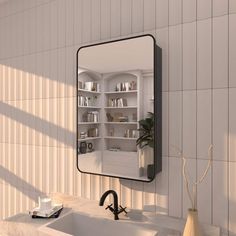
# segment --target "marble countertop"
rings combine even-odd
[[[130,222],[130,223],[139,225],[141,224],[147,227],[151,228],[164,227],[167,229],[168,235],[181,235],[180,233],[184,227],[185,221],[178,219],[162,215],[158,215],[154,213],[150,212],[143,212],[138,210],[134,210],[130,209],[127,216],[121,213],[119,216],[120,221]],[[39,236],[45,236],[47,235],[36,230],[41,226],[56,219],[32,219],[27,213],[21,213],[0,222],[0,236],[32,236],[30,235]],[[110,219],[113,219],[113,215],[110,211],[106,211],[103,207],[98,206],[98,202],[81,198],[58,193],[54,194],[51,194],[51,197],[55,203],[63,203],[64,208],[61,213],[61,217],[71,211],[76,211],[85,212],[91,214],[92,216]],[[212,226],[202,225],[203,230],[205,236],[220,236],[219,228]]]

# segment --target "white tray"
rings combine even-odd
[[[44,210],[40,210],[39,207],[37,207],[33,209],[28,213],[32,216],[36,216],[48,218],[50,217],[57,212],[63,208],[63,204],[53,204],[52,208],[50,209]]]

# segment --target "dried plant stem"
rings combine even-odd
[[[194,202],[191,194],[189,186],[189,182],[187,178],[186,167],[186,160],[187,159],[183,158],[183,169],[182,167],[183,177],[184,177],[186,190],[190,200],[192,206],[194,206]]]
[[[213,145],[210,145],[208,149],[208,156],[209,158],[207,166],[205,170],[199,180],[192,183],[191,184],[187,173],[186,166],[187,161],[182,151],[181,151],[177,148],[179,150],[179,154],[181,157],[183,161],[182,171],[184,179],[186,190],[192,206],[192,209],[196,209],[197,207],[197,185],[198,185],[203,182],[212,164],[212,151]],[[190,189],[190,185],[192,185],[192,194],[190,190]]]

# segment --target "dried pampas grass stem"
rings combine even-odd
[[[196,181],[192,183],[190,181],[187,172],[186,168],[187,160],[183,153],[180,149],[176,148],[177,149],[179,154],[183,161],[182,172],[184,180],[187,193],[191,203],[192,209],[194,209],[194,211],[197,207],[197,200],[196,202],[197,196],[197,185],[198,185],[203,182],[212,164],[212,153],[213,145],[211,144],[208,149],[208,156],[209,158],[208,163],[205,170],[200,178]],[[192,185],[192,192],[191,194],[190,185]]]

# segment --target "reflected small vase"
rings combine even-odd
[[[139,150],[139,167],[142,168],[141,175],[139,176],[146,176],[147,178],[148,172],[147,174],[148,165],[153,165],[154,161],[154,153],[153,148],[148,147],[144,147],[144,148]]]
[[[197,209],[188,209],[188,214],[184,230],[183,235],[184,236],[202,236],[202,234],[199,226],[198,217],[198,213]]]

